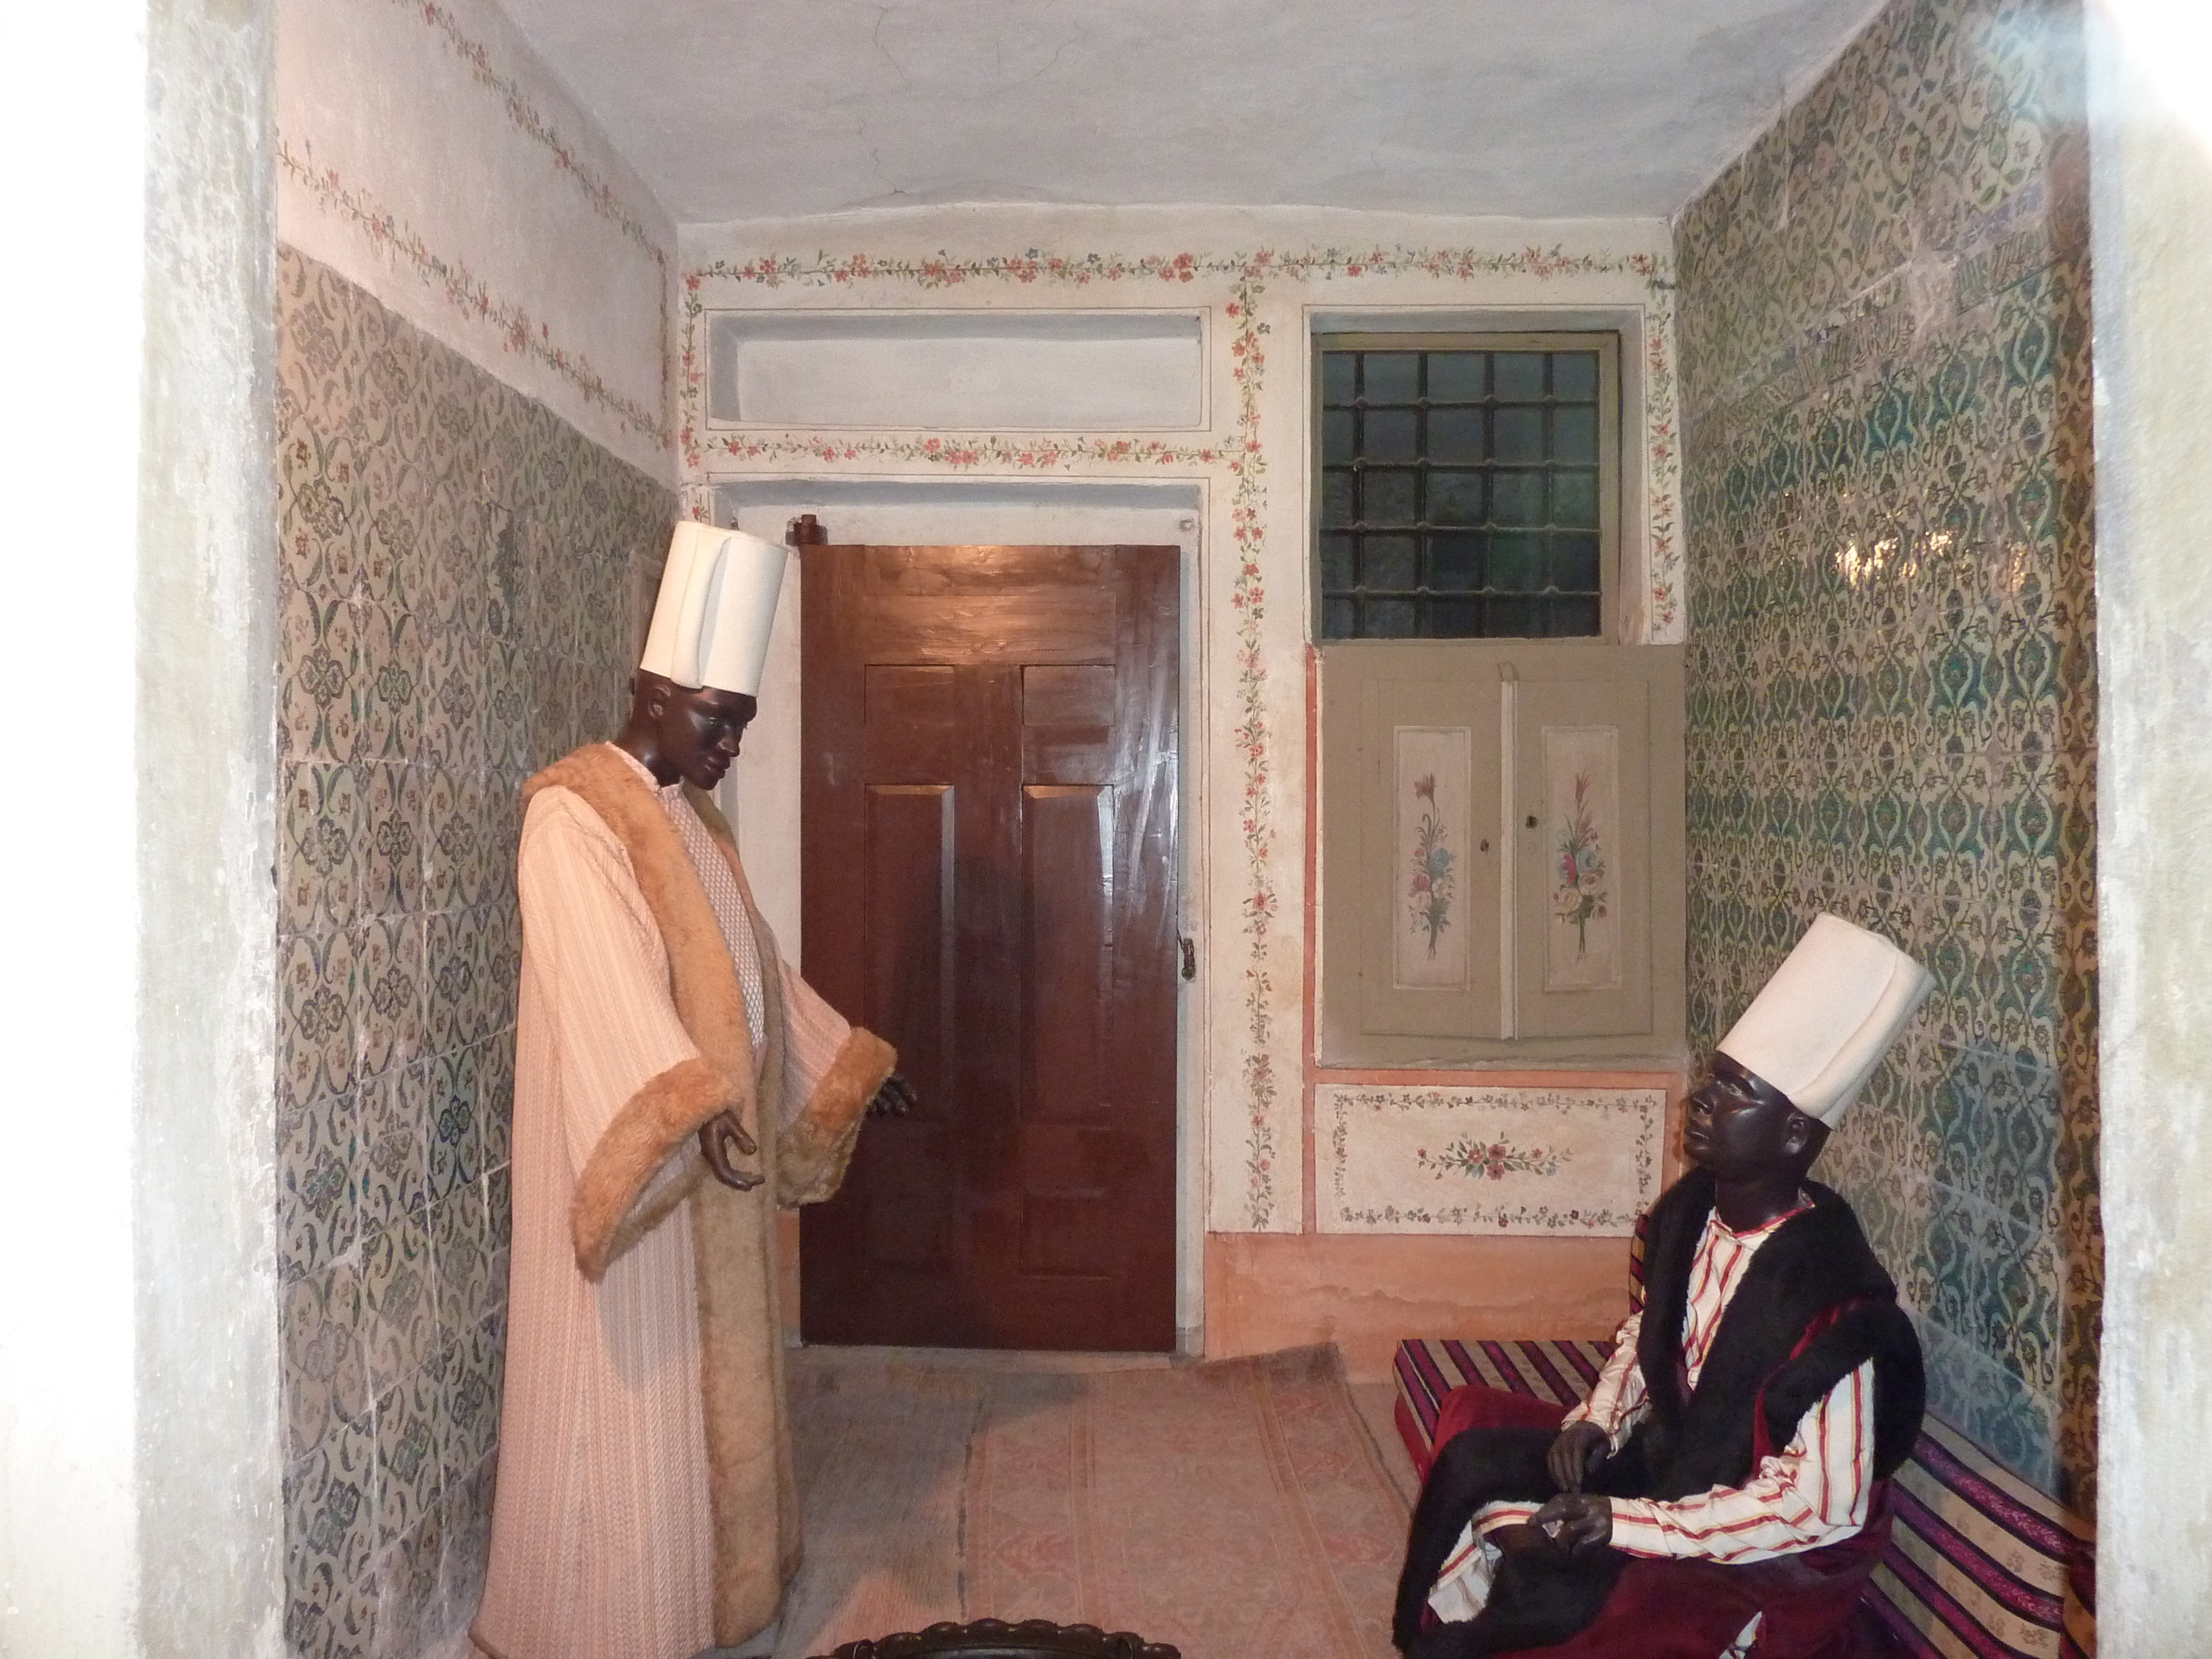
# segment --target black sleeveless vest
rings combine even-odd
[[[1917,1338],[1848,1204],[1829,1188],[1807,1181],[1814,1206],[1784,1223],[1755,1254],[1724,1311],[1695,1389],[1685,1395],[1680,1352],[1693,1256],[1713,1205],[1713,1178],[1694,1170],[1663,1194],[1652,1211],[1646,1249],[1647,1302],[1637,1351],[1651,1408],[1601,1485],[1626,1495],[1674,1500],[1717,1486],[1741,1486],[1754,1469],[1757,1419],[1764,1416],[1769,1451],[1788,1445],[1803,1413],[1863,1362],[1875,1362],[1875,1476],[1884,1480],[1910,1455],[1925,1407],[1925,1379]],[[1840,1309],[1830,1322],[1807,1339],[1823,1317]]]

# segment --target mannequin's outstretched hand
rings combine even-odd
[[[743,1192],[761,1185],[765,1176],[738,1168],[736,1158],[754,1156],[758,1146],[733,1112],[725,1109],[710,1120],[697,1132],[702,1152],[710,1170],[721,1183]]]
[[[869,1118],[903,1117],[919,1103],[918,1096],[912,1085],[900,1074],[895,1072],[888,1076],[866,1106],[866,1114]]]

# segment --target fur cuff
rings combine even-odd
[[[741,1092],[720,1070],[697,1057],[681,1061],[648,1080],[623,1106],[594,1146],[577,1182],[571,1209],[572,1239],[578,1268],[590,1281],[599,1282],[613,1259],[648,1229],[631,1216],[655,1175],[684,1141],[717,1113],[738,1103]],[[680,1191],[669,1202],[651,1206],[662,1216],[684,1195]]]
[[[896,1065],[896,1052],[879,1036],[854,1026],[798,1118],[783,1129],[777,1147],[778,1202],[786,1208],[823,1200],[833,1195],[843,1180],[866,1108]]]

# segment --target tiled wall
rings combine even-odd
[[[519,929],[513,877],[517,786],[535,769],[615,727],[675,506],[672,495],[313,261],[283,249],[279,270],[282,614],[277,699],[283,771],[277,1089],[286,1449],[288,1641],[302,1656],[412,1656],[471,1614],[483,1571],[497,1431],[507,1267],[508,1136]]]
[[[1899,0],[1678,222],[1691,608],[1689,746],[1691,1036],[1700,1050],[1724,1030],[1816,910],[1829,908],[1891,933],[1933,969],[1939,986],[1927,1010],[1823,1157],[1917,1311],[1930,1361],[1933,1406],[2026,1476],[2087,1508],[2094,1480],[2097,1312],[2101,1286],[2096,1185],[2094,684],[2087,289],[2079,13],[2043,0]]]

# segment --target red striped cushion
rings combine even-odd
[[[1891,1548],[1875,1572],[1869,1598],[1879,1620],[1907,1654],[1954,1659],[2061,1659],[2063,1642],[2094,1651],[2089,1611],[2068,1589],[2089,1534],[2087,1524],[1999,1467],[1954,1431],[1930,1417],[1911,1456],[1892,1483],[1895,1515]]]
[[[1409,1445],[1418,1466],[1425,1464],[1425,1452],[1431,1448],[1441,1399],[1452,1389],[1471,1382],[1571,1407],[1587,1395],[1615,1344],[1605,1341],[1472,1341],[1415,1339],[1401,1342],[1394,1364],[1400,1401],[1397,1417],[1419,1437],[1419,1447]],[[1631,1307],[1636,1311],[1644,1308],[1644,1253],[1648,1218],[1639,1217],[1630,1242],[1628,1267]]]
[[[1425,1445],[1432,1443],[1438,1412],[1444,1395],[1465,1383],[1477,1383],[1564,1405],[1574,1405],[1587,1395],[1614,1346],[1611,1341],[1537,1340],[1479,1341],[1416,1338],[1400,1343],[1395,1362],[1398,1395],[1416,1422]]]

